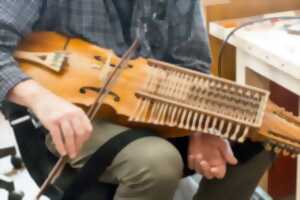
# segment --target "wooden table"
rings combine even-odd
[[[300,35],[291,35],[282,27],[283,23],[288,23],[281,21],[272,22],[274,23],[266,23],[262,25],[257,25],[237,31],[229,41],[230,44],[236,47],[236,81],[242,84],[250,84],[267,89],[269,88],[269,82],[271,81],[279,85],[298,96],[298,103],[300,106]],[[233,27],[237,26],[243,22],[264,17],[267,16],[258,16],[260,17],[237,19],[214,22],[210,23],[209,30],[210,34],[222,40],[224,40]],[[297,180],[297,200],[300,200],[300,157],[298,157]],[[272,14],[271,16],[300,16],[300,11],[292,11],[290,12]]]

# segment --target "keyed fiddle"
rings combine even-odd
[[[243,142],[247,138],[265,143],[267,149],[286,155],[297,155],[300,151],[300,119],[287,112],[269,101],[269,92],[264,90],[249,86],[243,86],[231,81],[212,76],[167,63],[151,59],[137,58],[128,62],[123,68],[118,78],[113,81],[107,95],[99,112],[95,112],[92,116],[107,116],[116,122],[131,127],[142,126],[154,129],[163,137],[177,137],[187,135],[193,132],[200,132],[215,135],[239,142]],[[110,50],[105,49],[76,38],[69,38],[53,33],[34,33],[34,34],[22,41],[14,55],[19,62],[23,71],[49,90],[71,102],[85,108],[93,105],[100,89],[104,87],[108,77],[114,72],[114,68],[120,63],[121,59]]]

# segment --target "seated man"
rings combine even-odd
[[[34,31],[54,31],[72,37],[79,37],[103,47],[112,49],[121,56],[135,38],[139,38],[142,45],[137,55],[145,57],[151,57],[207,73],[210,71],[210,60],[207,35],[204,28],[198,1],[190,0],[85,0],[20,0],[16,1],[2,0],[0,4],[0,80],[1,84],[0,93],[0,102],[8,100],[30,108],[49,131],[51,138],[46,139],[49,150],[58,155],[68,155],[71,159],[70,165],[76,168],[82,167],[91,154],[110,138],[129,128],[105,121],[97,121],[92,125],[86,115],[81,109],[59,97],[44,88],[21,71],[13,57],[12,53],[22,38]],[[168,141],[159,137],[149,137],[137,140],[125,148],[117,155],[112,164],[99,179],[104,182],[117,183],[119,186],[115,195],[115,200],[171,200],[182,175],[184,163],[205,177],[194,199],[237,200],[244,200],[249,199],[261,176],[273,159],[272,154],[259,150],[251,159],[242,159],[248,156],[239,156],[242,160],[239,164],[228,142],[218,137],[198,133],[192,134],[190,138],[181,138]],[[235,148],[244,152],[252,152],[253,143],[249,143]]]

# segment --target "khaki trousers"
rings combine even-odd
[[[108,167],[106,171],[99,179],[101,182],[114,183],[119,185],[114,198],[116,200],[172,200],[179,181],[182,178],[183,164],[181,156],[176,148],[166,140],[155,136],[136,140],[123,149],[114,159],[112,165]],[[94,125],[94,132],[91,139],[85,144],[79,156],[70,162],[71,166],[78,168],[83,166],[91,154],[93,154],[98,148],[112,137],[128,129],[127,128],[107,122],[101,121],[97,121]],[[51,152],[56,154],[54,146],[49,138],[47,138],[46,143]]]

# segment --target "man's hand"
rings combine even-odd
[[[227,164],[236,165],[238,162],[233,153],[230,146],[229,142],[219,137],[207,134],[196,133],[191,137],[189,147],[189,154],[188,158],[189,162],[189,168],[196,171],[204,176],[208,179],[216,178],[221,179],[225,177]]]
[[[84,142],[90,137],[92,130],[92,126],[90,121],[82,109],[68,102],[52,93],[39,85],[39,84],[32,80],[28,80],[20,83],[10,91],[8,98],[14,102],[28,107],[33,111],[41,122],[50,133],[54,143],[59,153],[63,156],[67,155],[72,158],[75,158]]]

